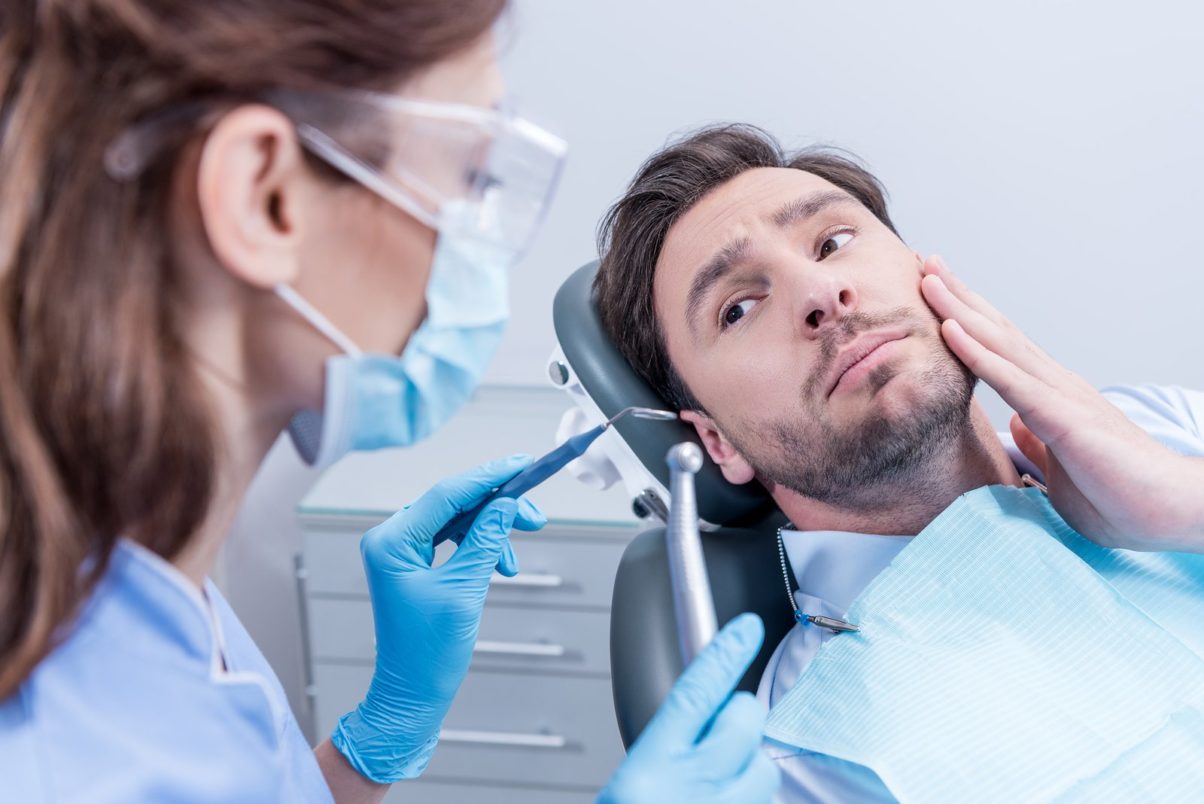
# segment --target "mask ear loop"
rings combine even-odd
[[[354,358],[360,358],[364,352],[354,343],[325,316],[321,313],[291,287],[282,283],[273,287],[274,293],[319,331],[348,355]]]

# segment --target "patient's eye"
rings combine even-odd
[[[853,237],[853,231],[841,231],[832,234],[824,239],[821,243],[817,259],[822,260],[830,255],[848,243]]]
[[[757,304],[757,300],[753,299],[746,299],[728,307],[722,314],[722,325],[724,329],[736,323],[741,319]]]

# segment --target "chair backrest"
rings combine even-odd
[[[701,535],[719,623],[723,624],[746,610],[759,614],[767,627],[764,647],[739,686],[753,691],[775,647],[794,622],[778,557],[775,532],[782,519],[765,490],[757,483],[736,486],[728,483],[708,457],[695,479],[700,519],[722,527]],[[611,614],[611,661],[614,702],[621,735],[627,746],[638,736],[684,668],[678,644],[663,527],[643,532],[627,546],[616,577]],[[598,262],[592,262],[575,271],[562,285],[554,301],[554,323],[561,350],[588,395],[608,418],[629,405],[663,408],[666,404],[631,368],[604,331],[591,293]],[[683,423],[650,422],[629,417],[617,423],[615,429],[652,475],[669,487],[665,457],[670,447],[685,440],[699,442],[693,427]]]

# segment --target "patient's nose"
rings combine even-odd
[[[806,297],[804,322],[806,334],[810,337],[816,337],[822,332],[840,322],[842,318],[854,309],[856,301],[856,295],[852,287],[839,276],[821,275],[811,279],[805,289]]]

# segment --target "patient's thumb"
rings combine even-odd
[[[1021,453],[1034,464],[1044,477],[1048,477],[1048,468],[1047,449],[1045,445],[1024,423],[1018,414],[1014,414],[1010,423],[1010,429],[1014,440]]]

